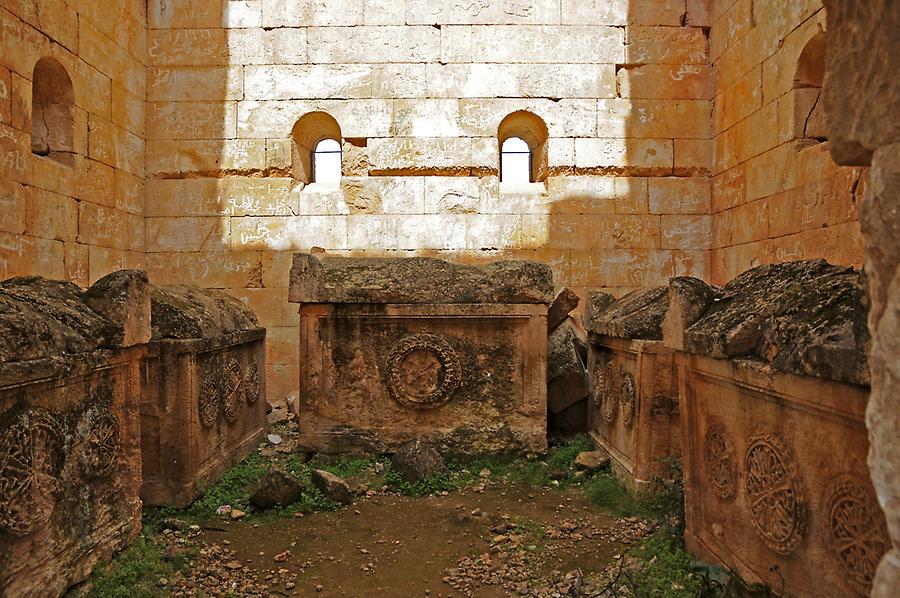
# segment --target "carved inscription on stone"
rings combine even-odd
[[[427,409],[440,406],[450,401],[462,378],[461,364],[455,351],[448,342],[438,336],[427,334],[413,334],[403,338],[392,348],[387,361],[387,384],[392,397],[405,406],[416,409]]]
[[[107,474],[113,467],[118,456],[119,440],[119,421],[112,413],[105,411],[95,417],[91,423],[80,455],[80,459],[85,475],[92,477],[97,477]]]
[[[244,401],[243,392],[244,388],[243,383],[243,374],[241,366],[236,358],[230,357],[226,362],[222,377],[223,414],[227,422],[234,423],[238,418],[240,414],[240,410]]]
[[[632,374],[622,371],[622,378],[620,402],[620,407],[622,415],[622,421],[624,425],[629,427],[633,424],[636,408],[636,387],[634,378]]]
[[[19,415],[12,424],[0,433],[0,528],[16,536],[24,536],[44,525],[49,519],[54,509],[60,485],[58,478],[62,465],[62,434],[57,423],[51,414],[38,410],[29,410]]]
[[[708,479],[715,494],[722,500],[728,502],[732,501],[736,497],[738,482],[738,468],[734,445],[731,434],[722,422],[714,421],[709,426],[705,435],[704,448],[704,454],[706,473]]]
[[[829,540],[836,557],[841,564],[847,584],[860,595],[868,596],[872,588],[872,584],[878,564],[889,547],[889,541],[880,509],[874,497],[864,483],[852,476],[847,475],[837,478],[831,485],[828,497],[828,522]]]
[[[745,485],[751,505],[751,517],[757,532],[770,550],[781,555],[789,555],[797,549],[806,535],[809,523],[809,513],[802,479],[795,462],[791,449],[776,434],[758,433],[750,437],[745,459]]]
[[[606,366],[604,401],[602,412],[605,420],[610,424],[615,420],[618,408],[618,396],[619,392],[617,387],[619,383],[619,372],[614,362],[611,359]]]

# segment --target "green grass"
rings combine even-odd
[[[167,591],[157,583],[160,578],[170,578],[176,571],[186,566],[189,556],[178,557],[169,561],[165,560],[166,548],[160,540],[153,538],[151,530],[145,530],[137,539],[110,564],[96,568],[92,574],[91,585],[87,598],[152,598],[168,595]]]
[[[642,564],[641,568],[631,574],[631,584],[635,595],[651,597],[659,596],[669,598],[694,598],[706,595],[704,578],[694,573],[692,560],[682,546],[678,536],[670,530],[659,532],[648,538],[640,545],[635,554]]]
[[[254,451],[236,466],[226,472],[213,484],[204,490],[201,497],[192,504],[187,510],[174,514],[180,517],[187,517],[193,519],[214,517],[217,507],[227,504],[245,511],[249,510],[249,497],[253,485],[257,483],[271,467],[270,462]]]

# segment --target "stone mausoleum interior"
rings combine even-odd
[[[900,4],[890,0],[0,0],[0,597],[520,597],[701,598],[900,596],[900,47]]]

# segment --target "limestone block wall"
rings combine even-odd
[[[144,108],[146,96],[146,13],[144,0],[90,0],[37,0],[28,2],[0,0],[0,279],[31,273],[57,279],[70,279],[83,286],[117,269],[143,267],[144,237]],[[47,155],[47,145],[32,154],[32,142],[48,138],[50,149],[60,151]]]
[[[867,171],[863,168],[838,167],[829,155],[827,139],[828,126],[820,91],[824,65],[826,19],[821,0],[715,0],[711,2],[710,58],[716,74],[713,128],[715,154],[713,167],[711,281],[722,284],[751,267],[762,264],[821,257],[835,264],[862,266],[863,247],[858,212],[866,190]]]
[[[227,290],[251,304],[268,330],[269,395],[277,400],[297,391],[298,315],[286,299],[291,253],[319,247],[338,255],[433,255],[468,262],[507,258],[537,259],[551,264],[559,286],[604,288],[619,293],[682,274],[707,278],[707,254],[711,237],[711,100],[715,86],[708,56],[706,2],[692,0],[388,0],[150,0],[148,17],[147,192],[147,267],[154,282],[189,282]],[[540,118],[547,132],[540,182],[513,188],[498,183],[500,125],[509,114],[525,110]],[[343,148],[343,177],[340,185],[309,184],[297,155],[321,133],[297,122],[311,112],[326,112],[338,125]]]

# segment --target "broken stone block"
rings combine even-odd
[[[263,477],[256,486],[250,496],[250,503],[261,509],[270,509],[277,505],[290,505],[298,500],[303,490],[303,486],[297,478],[278,468],[272,467]]]
[[[631,292],[620,299],[611,301],[601,296],[595,302],[592,298],[591,311],[589,318],[589,332],[611,337],[633,339],[662,340],[662,323],[669,306],[667,287],[652,287]]]
[[[548,408],[552,414],[557,414],[587,397],[590,391],[588,376],[582,355],[586,348],[586,339],[584,333],[580,334],[574,322],[570,320],[565,324],[559,327],[549,336],[548,357],[548,385],[547,396]]]
[[[587,451],[579,453],[576,457],[573,463],[576,470],[580,471],[595,472],[605,468],[610,464],[610,455],[605,451],[599,450],[597,451]]]
[[[578,306],[580,299],[576,293],[567,287],[557,294],[550,306],[548,310],[548,332],[553,332],[567,319],[569,314]]]
[[[416,438],[434,446],[442,454],[471,455],[511,451],[542,452],[546,448],[547,338],[546,312],[553,286],[551,273],[544,265],[521,262],[500,263],[476,268],[430,259],[370,259],[319,257],[303,254],[296,256],[292,273],[292,301],[305,301],[300,307],[300,348],[301,374],[295,410],[300,430],[299,447],[322,453],[392,453]]]
[[[314,484],[322,493],[326,499],[345,505],[351,504],[353,499],[353,493],[347,482],[342,478],[324,470],[317,469],[312,472],[312,480]]]
[[[616,301],[615,297],[607,292],[592,290],[588,292],[588,304],[583,315],[585,329],[589,331],[593,330],[595,326],[594,318],[603,313],[610,305]]]
[[[413,483],[419,482],[445,470],[444,461],[440,454],[432,447],[418,440],[414,440],[400,448],[392,457],[391,464],[406,482]]]
[[[866,324],[867,318],[865,291],[860,283],[860,273],[848,267],[833,266],[822,260],[809,260],[762,266],[749,270],[724,286],[710,308],[684,332],[684,351],[722,359],[750,359],[764,362],[781,371],[857,384],[867,384],[869,380],[868,359],[870,340]]]
[[[517,261],[496,262],[480,266],[467,266],[432,258],[347,258],[320,256],[299,253],[295,254],[290,276],[289,301],[297,303],[455,304],[486,303],[549,304],[553,299],[552,272],[548,266],[537,262]]]
[[[265,357],[265,329],[259,327],[252,311],[239,301],[221,292],[188,286],[154,286],[152,290],[152,338],[143,367],[141,414],[141,440],[143,464],[142,498],[148,505],[186,507],[196,498],[202,485],[213,480],[252,451],[264,436],[266,428]]]
[[[663,335],[666,346],[676,350],[684,350],[684,336],[686,329],[695,323],[708,309],[717,297],[716,289],[698,279],[689,277],[678,277],[670,279],[669,285],[669,308],[662,323]]]
[[[118,346],[124,347],[148,343],[151,337],[151,306],[149,281],[146,272],[135,270],[121,270],[112,273],[98,280],[83,295],[83,301],[94,311],[102,315],[115,324],[120,332],[114,342]]]
[[[90,309],[77,285],[34,277],[6,280],[0,286],[0,490],[0,594],[11,596],[58,596],[87,578],[96,564],[123,549],[141,530],[141,502],[139,496],[141,475],[139,403],[140,399],[140,362],[145,346],[116,348],[123,338],[121,325]]]

